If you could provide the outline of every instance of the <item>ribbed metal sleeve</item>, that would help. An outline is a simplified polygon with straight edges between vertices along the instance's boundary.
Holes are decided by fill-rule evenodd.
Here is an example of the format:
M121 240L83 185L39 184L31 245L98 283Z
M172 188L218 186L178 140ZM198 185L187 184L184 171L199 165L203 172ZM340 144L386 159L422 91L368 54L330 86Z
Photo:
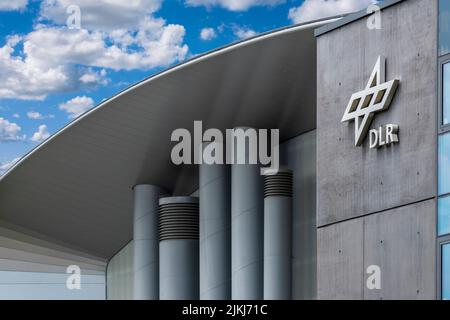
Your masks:
M199 207L198 198L186 197L172 197L168 198L161 198L159 208L160 219L159 222L159 241L174 239L199 239Z
M293 189L293 175L291 170L285 169L280 169L278 173L274 175L269 175L265 176L264 181L264 197L275 196L279 196L292 197Z

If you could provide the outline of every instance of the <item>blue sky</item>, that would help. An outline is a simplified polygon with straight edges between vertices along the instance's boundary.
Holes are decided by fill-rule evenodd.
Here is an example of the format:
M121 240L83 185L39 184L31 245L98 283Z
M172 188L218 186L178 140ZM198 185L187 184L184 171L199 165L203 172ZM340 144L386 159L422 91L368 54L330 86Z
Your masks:
M126 1L85 0L0 0L0 176L15 161L82 113L127 87L159 71L196 55L250 36L284 26L361 9L371 4L373 0L133 0Z

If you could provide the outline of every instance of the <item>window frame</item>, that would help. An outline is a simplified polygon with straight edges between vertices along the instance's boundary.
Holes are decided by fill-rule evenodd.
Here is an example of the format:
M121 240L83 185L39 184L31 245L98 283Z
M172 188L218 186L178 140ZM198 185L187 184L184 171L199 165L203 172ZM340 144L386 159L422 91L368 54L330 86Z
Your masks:
M441 139L444 139L445 136L448 136L450 140L450 124L448 124L443 127L448 129L445 131L441 133L440 131L437 137L437 186L437 190L436 192L438 199L443 198L450 196L450 191L441 193L440 186L441 178L440 173L441 175L441 149L440 147ZM439 121L440 125L442 122L440 119ZM438 129L440 130L440 126ZM439 118L441 117L440 115Z
M438 130L439 135L449 132L450 132L450 123L444 124L443 123L444 105L443 101L444 97L443 95L444 91L443 85L444 87L444 65L448 63L450 64L450 53L443 56L439 57L439 61L438 66L439 64L438 77L439 81L438 86L438 119L439 123Z
M439 195L437 199L437 208L438 212L437 219L437 237L439 238L443 238L449 236L450 238L450 231L447 233L441 235L439 234L440 220L439 202L443 199L450 199L450 193L446 193L446 194Z
M442 266L442 255L443 247L446 245L450 245L450 235L448 235L444 236L438 237L438 273L437 275L438 279L437 283L438 287L438 299L442 301L442 280L443 276L442 271L443 273Z

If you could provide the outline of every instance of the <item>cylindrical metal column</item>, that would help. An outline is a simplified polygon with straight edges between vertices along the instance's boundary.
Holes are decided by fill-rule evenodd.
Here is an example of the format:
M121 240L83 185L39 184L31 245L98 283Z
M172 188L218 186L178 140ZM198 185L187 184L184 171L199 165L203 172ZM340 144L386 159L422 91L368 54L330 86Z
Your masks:
M292 171L287 169L280 169L276 175L267 175L264 179L264 299L269 300L286 300L291 299L291 271L292 223Z
M161 188L151 185L138 185L133 188L134 194L134 227L133 231L134 247L134 262L133 266L134 272L134 299L139 300L155 300L159 299L159 232L158 228L159 222L159 198L163 191Z
M200 210L200 299L211 300L227 300L231 299L231 218L230 177L230 169L228 165L224 164L204 164L199 167L199 188ZM214 142L203 146L213 146L219 148L223 148L223 144Z
M159 287L161 300L195 300L199 298L199 207L198 198L190 197L167 197L160 199L160 253L159 251L160 272Z
M245 150L246 164L232 164L231 173L232 233L231 231L232 243L231 253L232 257L232 299L237 300L259 300L263 298L263 185L259 165L253 164L249 164L249 149L246 145ZM235 162L242 155L236 154ZM240 128L246 130L249 128Z

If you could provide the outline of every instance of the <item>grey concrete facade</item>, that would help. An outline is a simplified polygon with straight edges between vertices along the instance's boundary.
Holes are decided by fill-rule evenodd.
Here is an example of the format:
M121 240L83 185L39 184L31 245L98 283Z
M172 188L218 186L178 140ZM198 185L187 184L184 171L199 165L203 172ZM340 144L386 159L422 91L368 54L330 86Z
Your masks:
M437 32L436 28L437 4L434 0L408 0L382 11L382 30L368 30L365 18L318 37L318 94L317 109L318 199L318 222L320 226L430 198L436 194L436 80ZM400 143L390 148L372 150L368 148L368 138L362 148L354 147L354 123L340 123L351 94L364 88L379 54L387 58L386 79L400 77L401 83L389 111L376 114L371 129L389 123L395 123L400 125Z
M437 0L407 0L383 9L381 13L381 29L368 29L366 17L318 36L317 158L318 290L318 299L432 299L436 297L435 274L436 182L437 43ZM389 110L375 115L371 130L390 123L398 124L400 128L400 142L387 148L369 149L369 136L361 147L354 147L354 123L340 123L350 96L365 87L379 55L386 57L386 81L400 79L400 85ZM368 290L366 284L366 268L370 265L378 265L381 269L382 288L378 290Z
M318 299L436 299L435 258L436 224L435 201L432 199L380 213L346 221L318 229ZM368 277L367 268L372 265L380 266L381 273L381 290L369 290L366 283Z

